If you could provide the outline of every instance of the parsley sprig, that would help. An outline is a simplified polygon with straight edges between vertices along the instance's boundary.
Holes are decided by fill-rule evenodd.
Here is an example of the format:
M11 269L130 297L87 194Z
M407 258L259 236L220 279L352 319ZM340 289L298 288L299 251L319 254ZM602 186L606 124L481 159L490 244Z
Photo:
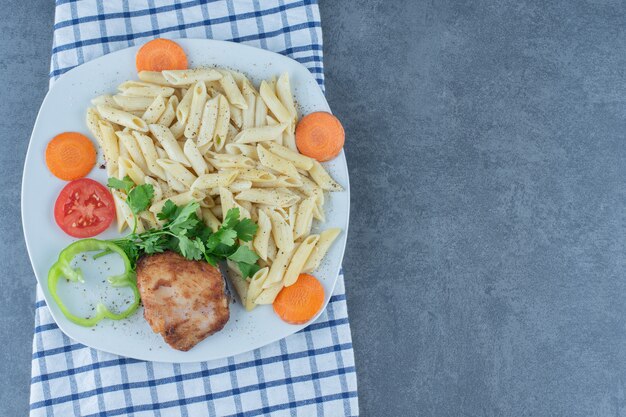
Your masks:
M239 242L248 242L252 240L259 227L249 218L240 219L239 208L229 209L220 228L215 233L196 215L200 205L196 202L191 202L184 206L178 206L169 199L157 215L158 219L165 222L162 229L151 229L141 233L136 233L136 229L124 238L111 240L126 253L134 269L139 256L154 254L172 250L191 260L204 260L214 266L221 260L229 259L237 264L244 278L254 275L260 268L256 262L260 257L246 245L240 245ZM128 194L127 203L135 216L147 209L153 196L153 187L148 184L135 186L130 178L119 179L109 178L108 187L124 190Z

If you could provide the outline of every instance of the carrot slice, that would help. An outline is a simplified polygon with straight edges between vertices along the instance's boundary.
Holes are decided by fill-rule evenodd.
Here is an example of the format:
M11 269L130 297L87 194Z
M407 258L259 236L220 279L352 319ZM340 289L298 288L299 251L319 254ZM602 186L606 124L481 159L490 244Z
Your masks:
M76 132L65 132L56 136L48 143L45 154L46 164L51 172L57 177L63 180L69 181L84 177L91 171L96 162L96 150L92 142L85 136Z
M181 46L171 40L160 38L148 42L141 47L136 56L136 68L138 72L143 71L183 70L188 68L187 56Z
M320 282L314 276L307 274L300 274L297 280L293 285L283 288L276 298L273 304L274 310L279 317L286 322L292 324L304 324L313 318L321 309L324 302L324 289Z
M345 142L345 132L339 120L331 114L326 112L314 112L303 117L296 127L296 144L300 153L315 159L321 162L330 160L337 156L340 152Z

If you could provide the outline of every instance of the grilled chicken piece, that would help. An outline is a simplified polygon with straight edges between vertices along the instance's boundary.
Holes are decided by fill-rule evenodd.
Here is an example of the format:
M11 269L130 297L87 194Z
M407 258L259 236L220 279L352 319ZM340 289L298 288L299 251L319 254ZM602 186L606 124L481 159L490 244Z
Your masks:
M172 348L186 352L208 336L222 329L229 318L229 305L225 290L225 282L218 268L214 267L203 261L191 261L174 252L165 252L160 254L145 256L137 262L137 283L144 308L144 316L155 333L160 333L164 339Z

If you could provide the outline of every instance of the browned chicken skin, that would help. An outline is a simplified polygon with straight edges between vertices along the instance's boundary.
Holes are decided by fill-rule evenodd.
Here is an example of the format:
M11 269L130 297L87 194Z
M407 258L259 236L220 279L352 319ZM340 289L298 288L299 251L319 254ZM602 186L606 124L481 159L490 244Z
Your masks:
M201 261L190 261L172 251L159 254L144 256L137 262L137 283L144 308L144 316L155 333L160 333L164 339L172 348L186 352L208 336L222 329L229 318L229 305L225 290L225 284L219 269Z

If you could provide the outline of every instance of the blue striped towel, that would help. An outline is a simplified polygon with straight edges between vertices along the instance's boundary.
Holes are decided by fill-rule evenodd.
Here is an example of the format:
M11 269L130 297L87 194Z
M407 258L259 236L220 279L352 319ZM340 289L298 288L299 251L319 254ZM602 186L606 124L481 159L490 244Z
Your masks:
M33 345L30 410L31 416L217 416L358 416L358 404L355 367L345 297L343 275L340 275L335 291L326 310L317 321L306 329L265 347L227 359L187 364L169 364L148 362L120 357L83 346L65 336L54 323L39 287L37 291L36 324ZM209 38L242 42L290 56L309 68L323 88L322 39L319 11L315 0L194 1L156 0L57 0L52 57L51 82L73 67L104 54L158 37Z

